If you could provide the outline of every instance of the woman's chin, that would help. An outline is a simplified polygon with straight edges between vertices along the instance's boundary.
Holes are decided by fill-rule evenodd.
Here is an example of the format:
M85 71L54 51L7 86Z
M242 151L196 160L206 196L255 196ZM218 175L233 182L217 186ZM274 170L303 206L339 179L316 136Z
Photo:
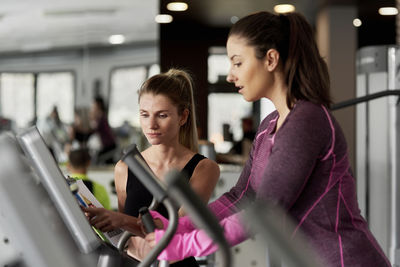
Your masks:
M161 142L153 140L152 140L148 142L151 144L149 145L160 145L161 143Z
M147 138L149 137L146 138L149 144L152 145L157 145L161 143L160 140L153 138Z
M249 96L243 95L244 100L248 102L252 102L256 101L254 98Z

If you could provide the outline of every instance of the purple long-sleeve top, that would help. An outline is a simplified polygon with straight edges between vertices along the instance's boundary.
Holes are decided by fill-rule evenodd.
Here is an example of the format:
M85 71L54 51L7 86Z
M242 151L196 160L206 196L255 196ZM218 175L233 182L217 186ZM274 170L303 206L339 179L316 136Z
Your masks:
M208 206L214 212L224 229L226 238L232 246L247 239L247 232L240 222L238 208L242 202L251 199L268 202L281 207L294 219L296 226L292 235L293 239L301 231L306 240L325 266L389 266L391 265L368 228L367 224L360 214L357 201L355 180L349 164L347 146L343 133L335 119L325 107L305 101L298 101L293 108L278 131L275 131L279 114L275 111L265 118L260 125L254 140L250 156L237 183L231 190ZM188 218L181 218L177 233L165 251L160 255L159 259L176 259L185 257L206 255L215 251L217 247L202 230L193 228ZM163 230L156 230L156 241L164 234Z

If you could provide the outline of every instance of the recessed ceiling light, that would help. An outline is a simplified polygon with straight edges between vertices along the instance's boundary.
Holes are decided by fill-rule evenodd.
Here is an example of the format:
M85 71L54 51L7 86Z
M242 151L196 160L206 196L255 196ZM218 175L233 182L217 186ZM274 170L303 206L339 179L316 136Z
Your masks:
M278 4L280 5L275 5L274 7L274 11L277 13L286 13L293 12L295 11L295 7L293 5L289 4Z
M157 16L156 14L155 21L158 23L171 23L173 21L173 17L171 15L165 14L158 14Z
M393 7L382 7L381 9L380 7L378 11L380 15L397 15L398 13L398 12L397 8Z
M188 7L187 3L181 2L171 2L167 4L167 9L171 11L184 11L188 9Z
M117 35L111 35L108 40L109 40L110 45L111 44L120 44L124 43L125 39L125 36L120 34L115 34Z
M362 25L362 21L358 18L357 18L353 20L353 25L356 27L360 27Z

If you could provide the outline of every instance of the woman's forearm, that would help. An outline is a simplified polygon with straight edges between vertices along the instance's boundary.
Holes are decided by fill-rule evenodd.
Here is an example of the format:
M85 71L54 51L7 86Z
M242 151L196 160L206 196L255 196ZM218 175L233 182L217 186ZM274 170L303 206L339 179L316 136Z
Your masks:
M125 230L130 232L136 236L144 237L144 234L141 227L139 223L138 224L139 219L135 217L128 215L123 214L123 216L121 216L122 221L121 224L121 228Z
M208 237L208 236L204 230L187 228L181 224L178 227L179 231L174 236L172 240L164 251L158 257L159 260L180 260L192 256L206 256L216 251L218 247L214 240ZM231 246L235 245L242 242L248 238L248 232L241 222L240 218L241 214L237 213L220 221L220 224L224 231L225 238ZM155 240L157 244L165 233L165 230L155 230Z

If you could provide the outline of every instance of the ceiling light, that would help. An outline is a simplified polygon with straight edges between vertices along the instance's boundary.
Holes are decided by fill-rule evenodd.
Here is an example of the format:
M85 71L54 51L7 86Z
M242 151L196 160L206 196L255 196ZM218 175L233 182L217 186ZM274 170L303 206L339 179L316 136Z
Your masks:
M120 34L115 34L117 35L111 35L108 40L110 44L120 44L124 43L125 39L125 36Z
M188 9L188 7L187 3L181 2L171 2L167 4L167 9L171 11L184 11Z
M362 21L358 18L357 18L353 20L353 25L356 27L360 27L362 25Z
M380 15L397 15L398 13L398 12L397 8L393 7L383 7L378 9L380 10L378 11Z
M157 16L156 14L155 21L158 23L171 23L173 21L173 17L171 15L165 14L158 14Z
M295 7L293 5L289 4L278 4L280 5L275 5L274 7L274 11L277 13L287 13L295 11Z

